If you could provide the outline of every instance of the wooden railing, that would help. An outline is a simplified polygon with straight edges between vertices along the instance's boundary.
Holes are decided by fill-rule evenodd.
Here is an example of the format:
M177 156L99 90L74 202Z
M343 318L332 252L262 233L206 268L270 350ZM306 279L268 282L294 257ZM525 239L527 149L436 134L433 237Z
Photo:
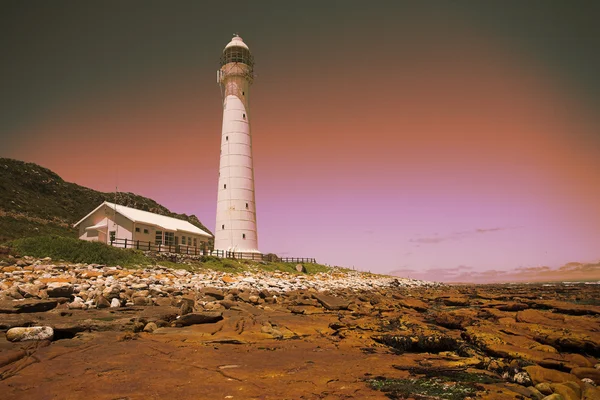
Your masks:
M115 247L135 249L146 251L160 252L166 252L184 254L197 256L208 255L203 249L195 246L191 246L170 244L156 244L151 242L127 239L116 239L110 241L110 245Z
M127 249L127 248L162 253L175 253L196 256L215 256L220 258L237 259L244 259L262 261L285 262L310 263L316 263L316 258L310 258L278 257L272 254L265 254L250 252L235 252L219 250L207 250L194 246L189 246L177 244L158 244L146 241L126 239L115 239L110 241L111 246Z

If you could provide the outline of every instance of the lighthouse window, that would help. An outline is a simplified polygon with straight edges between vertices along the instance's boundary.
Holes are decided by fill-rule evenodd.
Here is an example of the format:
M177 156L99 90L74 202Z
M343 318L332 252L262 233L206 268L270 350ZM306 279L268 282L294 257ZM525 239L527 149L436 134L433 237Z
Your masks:
M246 209L248 209L248 203L245 204Z
M246 235L244 234L242 236L244 240L246 237Z
M226 141L228 141L228 136L226 136Z
M226 184L224 184L224 189L226 189Z
M222 225L222 229L225 229L225 225Z
M174 232L164 232L164 244L169 246L174 245L175 240Z
M243 116L244 120L246 118L246 114L244 112Z
M245 95L245 92L243 90L242 94Z

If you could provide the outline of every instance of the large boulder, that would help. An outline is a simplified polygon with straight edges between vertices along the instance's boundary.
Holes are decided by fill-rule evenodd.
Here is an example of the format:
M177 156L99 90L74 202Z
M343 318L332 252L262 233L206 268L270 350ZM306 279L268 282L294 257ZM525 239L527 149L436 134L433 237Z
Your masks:
M577 367L571 370L571 374L572 374L581 379L588 378L592 380L595 384L600 385L600 369L592 368Z
M74 293L74 288L72 284L67 282L51 282L47 284L47 292L48 296L53 298L60 297L69 297Z
M193 312L182 316L176 321L176 325L187 326L196 324L213 323L223 319L221 312Z
M43 326L37 326L33 327L18 327L12 328L7 331L6 336L7 340L14 342L26 341L35 340L50 340L54 337L54 332L51 327Z
M544 368L536 365L523 367L529 375L531 379L534 384L538 384L544 382L556 383L573 382L578 382L579 380L576 376L572 374L559 371L552 369Z

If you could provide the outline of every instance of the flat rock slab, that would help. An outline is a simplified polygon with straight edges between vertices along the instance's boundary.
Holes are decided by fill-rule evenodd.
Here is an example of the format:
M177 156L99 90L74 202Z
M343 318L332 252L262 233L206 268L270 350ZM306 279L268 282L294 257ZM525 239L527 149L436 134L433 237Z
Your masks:
M420 300L412 298L406 297L408 298L404 298L398 299L398 304L402 306L402 307L411 308L418 311L425 311L429 308L428 304Z
M350 304L350 301L340 297L336 297L328 295L321 293L317 293L312 295L322 306L328 310L347 310Z
M176 322L176 325L188 326L190 325L212 323L217 322L223 319L222 312L196 312L194 313L189 313L180 317Z
M42 312L50 310L56 307L59 301L55 299L47 300L25 299L27 300L5 301L0 301L0 313L21 313Z

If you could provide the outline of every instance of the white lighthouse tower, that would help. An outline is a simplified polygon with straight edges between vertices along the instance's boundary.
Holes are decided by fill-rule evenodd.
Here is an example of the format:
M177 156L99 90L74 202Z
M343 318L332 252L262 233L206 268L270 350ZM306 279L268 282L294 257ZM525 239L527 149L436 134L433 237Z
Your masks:
M220 63L221 67L217 72L217 81L221 86L223 98L223 116L217 206L214 249L218 250L251 253L259 253L256 220L255 195L249 105L249 88L253 80L253 58L248 47L239 36L235 35L223 50Z

